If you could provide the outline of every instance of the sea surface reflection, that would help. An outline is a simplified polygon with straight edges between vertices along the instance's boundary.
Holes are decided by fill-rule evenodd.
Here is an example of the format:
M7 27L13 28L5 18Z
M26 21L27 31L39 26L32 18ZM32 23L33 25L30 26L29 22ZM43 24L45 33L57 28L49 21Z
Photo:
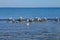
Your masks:
M49 22L34 22L30 23L29 27L28 25L27 27L26 22L19 23L21 22L15 23L9 23L5 21L3 22L0 21L0 40L60 40L60 30L59 32L60 28L60 22L53 22L55 21Z

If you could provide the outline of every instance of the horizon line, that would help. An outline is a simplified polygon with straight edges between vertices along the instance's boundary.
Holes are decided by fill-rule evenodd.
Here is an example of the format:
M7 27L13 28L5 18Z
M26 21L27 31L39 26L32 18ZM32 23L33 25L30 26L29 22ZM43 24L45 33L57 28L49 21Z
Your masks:
M1 8L60 8L60 7L0 7Z

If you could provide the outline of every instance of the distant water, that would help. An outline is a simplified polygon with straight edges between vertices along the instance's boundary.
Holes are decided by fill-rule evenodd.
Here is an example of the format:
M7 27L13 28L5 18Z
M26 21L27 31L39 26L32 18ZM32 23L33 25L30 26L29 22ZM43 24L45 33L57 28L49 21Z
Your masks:
M29 24L31 25L27 26L26 23L26 22L21 23L17 22L19 23L11 23L13 24L3 21L5 22L1 22L0 20L0 40L60 40L60 22L51 21L49 22L33 22ZM19 18L21 16L24 18L28 18L41 17L53 18L58 17L60 18L60 8L0 8L0 18L10 18L8 17Z
M7 18L12 16L13 18L17 18L21 16L25 18L26 17L37 17L35 16L40 17L57 17L55 16L60 17L60 8L0 8L0 18Z

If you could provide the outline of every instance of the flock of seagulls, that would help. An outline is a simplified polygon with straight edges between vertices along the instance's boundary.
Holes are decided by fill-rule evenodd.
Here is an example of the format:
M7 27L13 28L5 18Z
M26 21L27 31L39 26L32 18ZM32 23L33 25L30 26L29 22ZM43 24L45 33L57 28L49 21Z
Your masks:
M45 18L47 17L41 18L37 18L39 17L33 18L29 18L23 19L25 18L21 17L18 19L14 19L11 17L7 19L0 19L0 21L8 21L12 23L15 23L16 21L21 22L25 22L23 21L27 22L27 25L29 25L29 22L42 22L50 20L58 22L60 21L60 19L57 17L53 19Z
M24 19L21 17L18 19L14 19L11 17L6 20L14 22L16 21L23 22L23 21L30 22L35 22L33 21L37 22L41 22L51 20L55 20L53 21L59 22L60 20L57 16L55 19L47 19L46 17L42 18L37 18L39 17L33 18L32 18L28 19L30 18Z
M20 22L25 22L23 21L28 22L42 22L50 20L58 22L60 21L60 18L57 17L53 19L44 17L45 18L37 18L39 17L33 18L29 18L23 19L25 18L21 17L18 19L14 19L11 17L7 19L0 19L0 21L9 21L13 22L13 23L17 21Z

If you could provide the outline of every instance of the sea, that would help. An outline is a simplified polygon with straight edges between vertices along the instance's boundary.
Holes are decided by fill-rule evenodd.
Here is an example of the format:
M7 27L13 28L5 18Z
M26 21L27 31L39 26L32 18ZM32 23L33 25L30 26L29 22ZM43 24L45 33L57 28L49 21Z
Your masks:
M33 22L29 23L28 27L26 24L28 22L22 22L14 23L10 23L7 21L0 21L0 40L60 40L60 22L53 21L39 22ZM49 8L51 7L45 7L47 8L0 8L0 19L7 19L11 17L14 19L18 19L19 17L28 18L33 18L37 17L44 18L42 17L51 18L56 18L56 17L60 18L60 8L55 7L57 8L53 7Z

